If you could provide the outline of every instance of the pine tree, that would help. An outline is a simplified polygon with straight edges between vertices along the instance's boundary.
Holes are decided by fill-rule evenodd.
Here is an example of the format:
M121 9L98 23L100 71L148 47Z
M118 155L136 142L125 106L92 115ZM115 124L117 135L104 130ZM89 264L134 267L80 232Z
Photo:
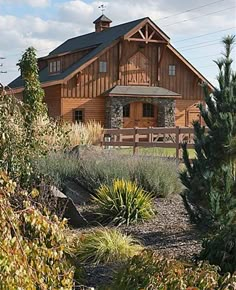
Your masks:
M196 157L191 164L189 158L186 144L183 145L183 156L186 168L181 174L181 179L186 188L186 196L187 200L195 209L196 216L201 219L209 219L216 222L223 223L228 223L235 219L236 213L236 193L235 170L236 136L236 76L232 69L232 63L231 54L233 47L235 36L226 36L223 40L225 50L221 59L215 61L219 69L219 74L217 79L219 84L219 88L215 88L213 92L210 92L206 85L203 86L206 105L199 105L200 113L206 125L202 127L198 122L194 122L194 142Z

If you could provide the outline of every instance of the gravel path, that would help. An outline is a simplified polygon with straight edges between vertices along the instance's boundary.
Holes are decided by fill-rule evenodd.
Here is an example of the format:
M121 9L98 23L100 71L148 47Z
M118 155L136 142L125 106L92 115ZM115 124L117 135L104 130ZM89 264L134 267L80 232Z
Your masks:
M193 259L195 254L198 254L201 249L201 241L204 236L204 230L191 223L190 219L181 196L179 195L174 195L169 198L155 200L156 216L150 221L142 224L132 225L128 227L123 226L119 229L125 233L133 235L135 238L139 239L144 246L152 249L162 254L181 259ZM110 280L112 276L112 265L108 266L99 266L95 267L91 266L85 268L88 275L87 286L94 287ZM94 214L96 211L96 207L87 205L81 208L83 216L88 220L88 225L84 228L79 230L91 229L97 226L94 222Z

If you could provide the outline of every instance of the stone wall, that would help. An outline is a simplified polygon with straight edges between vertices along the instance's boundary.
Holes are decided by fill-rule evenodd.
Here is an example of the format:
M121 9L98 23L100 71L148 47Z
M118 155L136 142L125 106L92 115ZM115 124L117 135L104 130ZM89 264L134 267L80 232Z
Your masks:
M117 97L106 97L106 106L105 110L106 116L106 123L105 121L106 128L121 128L123 125L123 106L124 106L130 103L137 102L143 102L150 103L154 105L157 105L158 109L157 126L160 127L170 127L175 126L175 100L167 98L161 98L155 97L157 98L137 97L124 97L121 96Z

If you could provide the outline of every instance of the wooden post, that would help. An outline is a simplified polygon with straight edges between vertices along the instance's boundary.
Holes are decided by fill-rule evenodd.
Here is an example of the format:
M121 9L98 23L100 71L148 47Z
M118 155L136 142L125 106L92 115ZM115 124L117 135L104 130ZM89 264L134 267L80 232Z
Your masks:
M137 152L137 149L139 140L139 136L137 132L137 129L139 128L135 127L134 130L134 139L133 150L133 154L134 156Z
M103 147L104 137L104 129L101 136L100 145L102 147Z
M179 149L180 143L180 131L179 126L176 126L176 157L178 160L180 156L179 152L180 154L180 147Z
M152 127L148 127L148 131L149 129L150 131L148 134L148 141L149 143L153 143L153 138Z

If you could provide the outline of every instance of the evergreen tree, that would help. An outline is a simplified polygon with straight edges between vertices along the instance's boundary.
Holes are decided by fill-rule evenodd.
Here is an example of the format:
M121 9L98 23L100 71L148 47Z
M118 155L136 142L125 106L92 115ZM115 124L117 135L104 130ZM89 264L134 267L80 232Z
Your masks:
M36 55L36 51L33 47L29 47L25 52L22 57L19 61L18 65L20 69L22 78L24 82L23 101L26 106L25 114L25 118L27 126L31 127L32 123L40 116L46 114L46 107L44 103L43 104L44 93L39 80L38 67Z
M236 76L232 69L232 63L231 54L233 47L235 36L228 36L223 39L224 49L223 57L215 62L219 69L219 74L217 79L219 84L219 88L215 88L211 93L205 84L203 87L205 96L206 107L203 105L199 105L200 113L206 125L202 127L198 122L194 122L194 142L196 157L191 164L189 158L186 144L183 145L183 156L186 168L181 174L181 179L186 188L186 197L188 201L195 209L195 213L198 218L203 219L209 218L211 221L215 221L220 223L228 223L235 219L236 213L236 193L235 170L236 136Z

